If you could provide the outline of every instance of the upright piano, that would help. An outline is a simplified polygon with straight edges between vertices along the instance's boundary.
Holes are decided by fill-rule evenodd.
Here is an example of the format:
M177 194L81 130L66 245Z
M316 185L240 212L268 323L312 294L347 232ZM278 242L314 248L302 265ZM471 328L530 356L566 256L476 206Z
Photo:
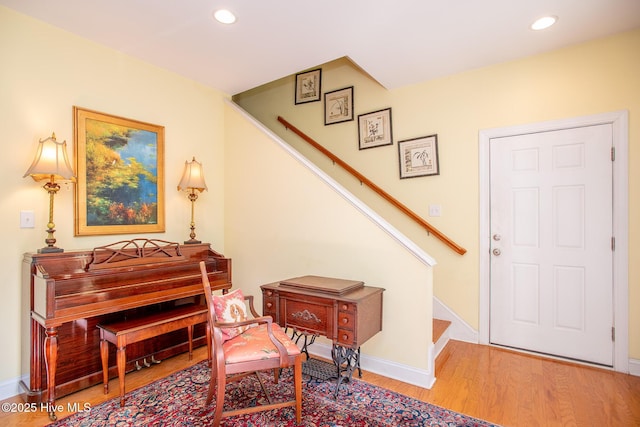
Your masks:
M212 289L226 291L231 288L231 260L216 252L207 244L192 244L184 245L160 240L134 239L83 251L74 251L58 253L26 253L23 259L23 307L25 314L29 316L28 331L23 332L24 339L21 384L28 402L41 402L45 399L53 407L56 398L102 382L102 372L98 323L109 323L145 315L187 304L204 304L202 283L199 262L205 261ZM188 339L186 331L177 331L127 347L128 370L150 363L188 350ZM203 323L194 330L194 345L206 345L205 328ZM115 375L115 363L110 369ZM115 361L113 353L109 360Z

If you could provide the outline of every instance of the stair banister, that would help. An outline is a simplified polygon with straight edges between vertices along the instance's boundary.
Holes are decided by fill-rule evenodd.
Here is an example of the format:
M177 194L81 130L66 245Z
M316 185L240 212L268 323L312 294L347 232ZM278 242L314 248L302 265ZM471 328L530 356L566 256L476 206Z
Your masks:
M460 246L450 239L429 223L367 178L337 156L280 116L278 116L278 121L282 123L286 129L291 130L305 141L331 159L334 163L339 165L362 183L366 185L384 199L386 200L444 243L457 253L464 256L466 249Z

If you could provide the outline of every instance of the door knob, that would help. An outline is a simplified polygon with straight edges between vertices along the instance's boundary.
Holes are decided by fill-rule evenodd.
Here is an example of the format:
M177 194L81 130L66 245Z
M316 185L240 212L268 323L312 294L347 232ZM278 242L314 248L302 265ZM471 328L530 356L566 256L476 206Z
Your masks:
M495 250L494 248L492 252L493 254L493 255L497 256L501 255L501 250L497 248L495 248Z
M501 235L497 234L494 234L493 236L493 240L496 241L500 241L501 239Z

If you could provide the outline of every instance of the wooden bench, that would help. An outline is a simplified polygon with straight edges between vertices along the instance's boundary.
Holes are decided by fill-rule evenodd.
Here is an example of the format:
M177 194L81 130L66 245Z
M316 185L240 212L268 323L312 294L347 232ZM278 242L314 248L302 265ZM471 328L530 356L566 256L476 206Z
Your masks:
M100 349L103 374L104 393L108 394L108 386L109 376L108 372L109 358L108 343L114 344L117 349L117 367L120 391L120 404L124 407L125 397L125 382L126 344L130 344L187 327L189 347L189 358L192 359L192 350L193 326L207 321L208 311L207 307L202 305L188 305L144 317L108 324L101 324L97 325L100 331Z

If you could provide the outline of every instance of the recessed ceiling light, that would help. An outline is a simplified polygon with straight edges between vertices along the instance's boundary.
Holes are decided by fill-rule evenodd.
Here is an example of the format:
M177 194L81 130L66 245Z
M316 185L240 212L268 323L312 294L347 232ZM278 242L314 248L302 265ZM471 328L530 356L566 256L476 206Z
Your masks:
M231 24L235 22L236 18L234 14L228 10L226 9L219 9L221 10L217 10L214 14L215 19L219 22L225 24Z
M556 23L558 19L556 16L546 16L536 20L531 26L531 29L536 30L543 30L550 27Z

